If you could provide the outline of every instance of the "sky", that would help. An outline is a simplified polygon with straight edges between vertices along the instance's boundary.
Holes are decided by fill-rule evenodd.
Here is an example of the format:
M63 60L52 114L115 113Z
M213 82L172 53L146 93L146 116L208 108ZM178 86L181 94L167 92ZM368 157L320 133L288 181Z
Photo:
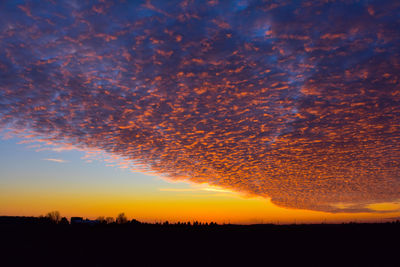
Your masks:
M240 223L384 220L400 217L400 3L396 1L321 1L81 1L10 1L0 2L0 215L38 215L56 209L66 216L115 216L120 212L143 221L170 220L191 220Z

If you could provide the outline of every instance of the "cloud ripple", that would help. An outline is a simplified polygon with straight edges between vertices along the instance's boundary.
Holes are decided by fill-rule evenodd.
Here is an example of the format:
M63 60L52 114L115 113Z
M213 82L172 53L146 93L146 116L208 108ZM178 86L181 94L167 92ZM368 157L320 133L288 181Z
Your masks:
M8 0L0 2L0 127L29 130L53 140L67 140L76 145L99 149L127 158L146 169L177 179L186 179L200 183L204 182L233 190L270 198L273 203L286 207L338 212L370 211L367 204L394 201L400 198L400 5L397 1L216 1L15 1Z

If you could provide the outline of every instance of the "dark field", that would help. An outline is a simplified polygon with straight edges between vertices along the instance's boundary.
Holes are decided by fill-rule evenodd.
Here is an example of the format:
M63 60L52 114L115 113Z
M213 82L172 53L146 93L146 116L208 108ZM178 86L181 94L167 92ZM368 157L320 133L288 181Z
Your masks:
M234 225L190 226L142 224L119 224L79 225L43 223L31 218L21 222L1 221L0 226L1 245L0 252L2 262L1 266L177 266L317 266L400 266L399 258L400 254L400 223L364 224L272 225L254 225L246 226Z

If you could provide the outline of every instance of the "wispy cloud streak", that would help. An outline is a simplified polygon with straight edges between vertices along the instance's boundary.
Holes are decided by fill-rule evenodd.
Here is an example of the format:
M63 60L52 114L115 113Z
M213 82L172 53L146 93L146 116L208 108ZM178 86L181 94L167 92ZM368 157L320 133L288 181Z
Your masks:
M127 160L147 171L153 171L177 179L185 179L270 198L273 203L287 207L329 211L369 211L368 203L389 202L400 198L400 16L400 2L393 0L367 1L227 1L61 1L10 1L0 2L0 127L31 131L56 142L62 140L76 146L105 151ZM352 206L339 207L336 203L347 203Z
M44 159L43 160L59 163L66 163L67 161L62 159L50 158L46 158Z

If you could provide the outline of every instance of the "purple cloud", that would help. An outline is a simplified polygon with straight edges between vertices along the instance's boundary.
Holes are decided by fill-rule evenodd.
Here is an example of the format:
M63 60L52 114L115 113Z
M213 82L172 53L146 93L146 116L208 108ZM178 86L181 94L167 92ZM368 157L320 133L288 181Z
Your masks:
M386 0L353 2L333 1L248 1L237 4L233 1L59 1L1 1L0 6L0 127L29 130L52 140L66 140L75 145L103 150L128 159L144 168L174 178L220 186L228 189L271 198L273 203L287 207L337 212L371 211L366 206L371 203L396 201L400 198L400 61L400 2ZM336 203L348 203L348 208L341 208Z

